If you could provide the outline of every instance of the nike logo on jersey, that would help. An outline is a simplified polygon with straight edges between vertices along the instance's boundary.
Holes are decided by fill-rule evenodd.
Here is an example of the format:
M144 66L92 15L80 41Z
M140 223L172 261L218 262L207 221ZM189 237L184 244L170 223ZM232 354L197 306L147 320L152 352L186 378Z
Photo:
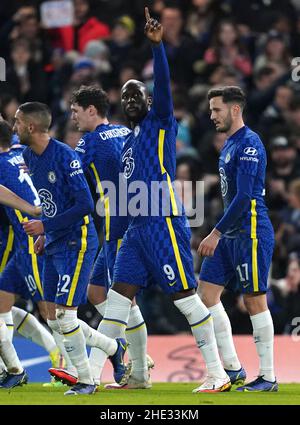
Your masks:
M176 279L176 281L168 283L169 286L171 287L175 285L177 281Z

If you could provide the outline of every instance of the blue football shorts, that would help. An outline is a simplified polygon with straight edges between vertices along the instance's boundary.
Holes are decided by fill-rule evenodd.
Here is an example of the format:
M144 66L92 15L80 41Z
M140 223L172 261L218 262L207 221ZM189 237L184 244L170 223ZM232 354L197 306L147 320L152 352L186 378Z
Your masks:
M122 242L122 239L118 239L116 240L108 241L104 241L102 248L99 253L96 259L90 281L91 284L103 287L108 291L113 281L113 274L116 258Z
M266 292L267 288L268 276L271 264L274 246L274 237L271 233L263 239L252 239L248 237L227 238L225 237L221 238L213 256L205 258L202 264L199 279L204 281L223 286L232 291L244 293Z
M30 254L25 251L16 249L12 255L0 277L0 288L1 290L19 295L25 299L32 298L36 303L43 300L42 272L43 266L43 256L38 256L35 254Z
M85 252L71 249L51 254L45 254L43 275L44 291L44 297L46 301L55 303L61 305L72 307L76 307L87 302L87 288L94 260L98 249L94 246L90 248L88 247Z
M186 217L162 217L152 218L147 223L140 226L133 227L129 227L125 235L116 260L113 281L117 283L123 283L135 285L145 288L154 283L160 285L164 292L171 294L197 287L193 267L193 260L191 252L190 243L191 232Z

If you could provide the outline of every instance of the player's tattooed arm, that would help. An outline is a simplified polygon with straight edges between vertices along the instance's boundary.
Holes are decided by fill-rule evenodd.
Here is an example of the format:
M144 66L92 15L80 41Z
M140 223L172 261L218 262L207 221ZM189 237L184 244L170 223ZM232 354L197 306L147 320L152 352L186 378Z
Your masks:
M7 206L12 208L17 209L29 215L36 217L40 216L42 211L40 207L32 205L14 193L4 186L0 184L0 203Z

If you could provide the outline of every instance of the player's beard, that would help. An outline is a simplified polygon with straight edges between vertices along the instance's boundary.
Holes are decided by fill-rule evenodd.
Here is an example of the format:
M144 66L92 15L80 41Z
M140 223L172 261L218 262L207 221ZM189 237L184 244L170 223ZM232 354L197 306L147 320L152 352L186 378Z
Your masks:
M224 118L224 123L222 127L217 128L216 131L222 133L228 133L232 125L232 120L231 116L230 111L229 111L225 119Z
M130 112L126 110L127 109L123 107L123 112L129 122L134 124L135 125L142 121L147 114L148 112L148 105L146 102L141 105L136 105L136 109L135 110Z
M20 143L23 145L29 146L30 144L30 133L26 130L24 130L21 135L20 133L18 136L19 136Z

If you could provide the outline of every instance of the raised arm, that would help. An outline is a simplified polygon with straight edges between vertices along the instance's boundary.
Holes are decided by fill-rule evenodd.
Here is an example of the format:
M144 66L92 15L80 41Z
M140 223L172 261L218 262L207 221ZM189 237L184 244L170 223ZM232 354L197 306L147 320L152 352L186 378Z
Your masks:
M145 7L145 14L146 22L144 30L146 36L151 42L154 62L153 66L154 70L153 108L156 115L163 119L169 117L173 112L173 108L170 84L170 79L169 66L162 41L163 29L162 25L156 20L150 17L149 11L147 7Z
M0 203L7 206L12 208L17 209L27 214L32 216L37 217L42 214L41 213L41 207L36 206L32 205L26 201L21 198L13 192L4 186L0 184Z

